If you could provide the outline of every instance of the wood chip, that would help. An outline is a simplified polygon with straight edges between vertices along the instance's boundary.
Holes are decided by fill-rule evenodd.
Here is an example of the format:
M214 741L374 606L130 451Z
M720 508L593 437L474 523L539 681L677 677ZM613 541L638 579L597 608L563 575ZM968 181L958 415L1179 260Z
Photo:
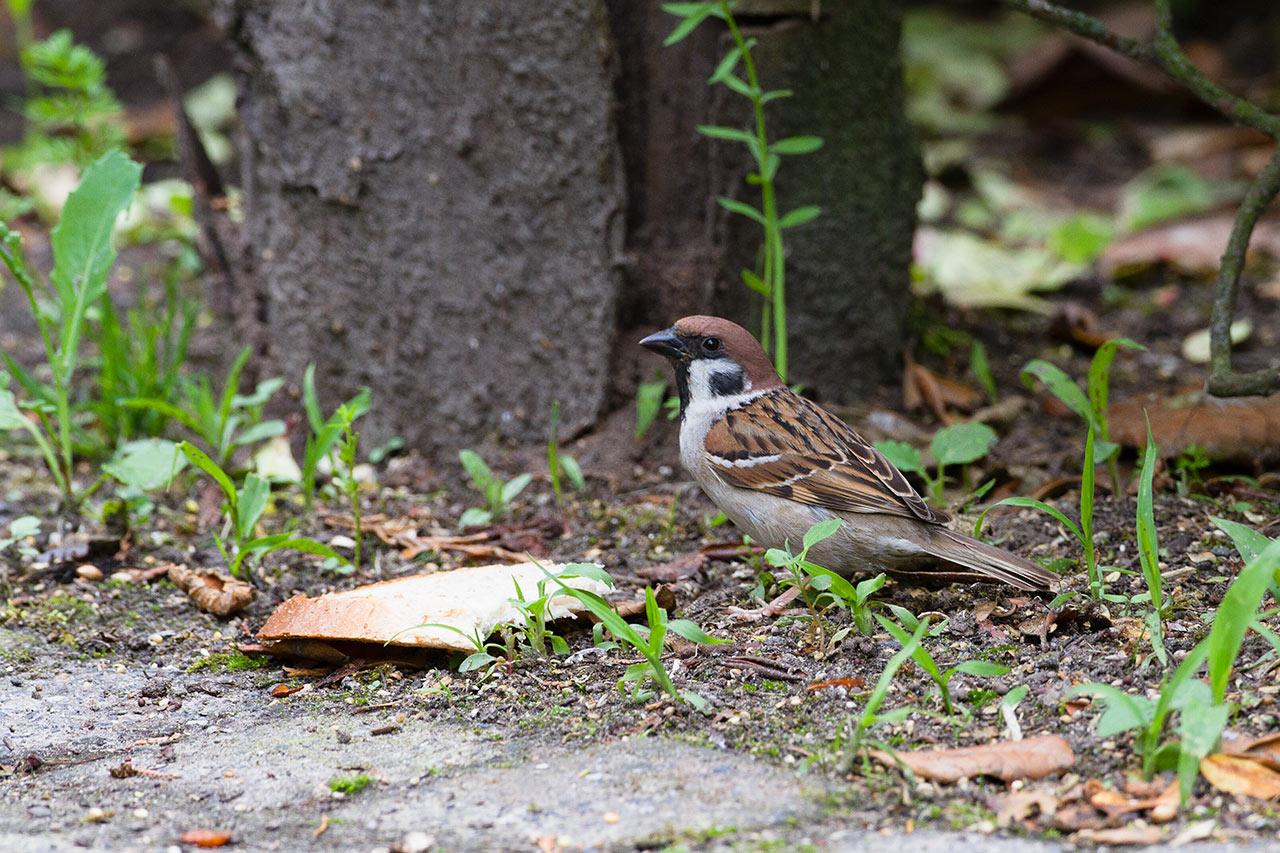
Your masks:
M1082 829L1074 836L1074 840L1091 842L1100 845L1151 845L1159 843L1163 838L1162 831L1155 827L1136 822L1122 827L1102 829Z

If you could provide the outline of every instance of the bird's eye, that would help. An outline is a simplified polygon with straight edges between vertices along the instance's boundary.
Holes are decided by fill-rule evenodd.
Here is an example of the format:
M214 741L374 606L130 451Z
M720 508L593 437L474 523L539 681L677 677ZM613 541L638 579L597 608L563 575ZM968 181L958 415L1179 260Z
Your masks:
M721 342L718 338L712 337L706 337L703 342L703 351L712 352L718 351L721 347Z

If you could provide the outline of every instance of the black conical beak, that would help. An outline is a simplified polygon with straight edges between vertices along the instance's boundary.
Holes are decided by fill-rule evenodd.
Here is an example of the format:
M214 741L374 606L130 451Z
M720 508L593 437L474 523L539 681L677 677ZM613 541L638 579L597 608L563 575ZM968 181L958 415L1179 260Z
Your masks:
M684 357L687 353L685 346L672 327L648 336L640 341L640 345L654 352L671 359L678 359Z

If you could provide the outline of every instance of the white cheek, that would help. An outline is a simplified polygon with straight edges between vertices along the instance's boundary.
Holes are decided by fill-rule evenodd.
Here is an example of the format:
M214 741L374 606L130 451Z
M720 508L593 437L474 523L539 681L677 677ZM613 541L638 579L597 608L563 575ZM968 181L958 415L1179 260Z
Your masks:
M712 379L717 376L742 376L742 393L750 392L752 388L751 382L741 367L734 362L722 359L696 360L691 363L688 375L690 397L691 401L705 401L716 396L712 388Z

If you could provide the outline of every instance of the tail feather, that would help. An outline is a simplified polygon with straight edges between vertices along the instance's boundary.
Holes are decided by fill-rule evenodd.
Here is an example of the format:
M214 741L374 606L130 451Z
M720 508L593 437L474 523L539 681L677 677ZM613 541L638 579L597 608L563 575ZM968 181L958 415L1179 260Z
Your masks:
M1027 591L1055 590L1059 579L1057 575L1015 554L948 529L939 527L926 548L931 555Z

